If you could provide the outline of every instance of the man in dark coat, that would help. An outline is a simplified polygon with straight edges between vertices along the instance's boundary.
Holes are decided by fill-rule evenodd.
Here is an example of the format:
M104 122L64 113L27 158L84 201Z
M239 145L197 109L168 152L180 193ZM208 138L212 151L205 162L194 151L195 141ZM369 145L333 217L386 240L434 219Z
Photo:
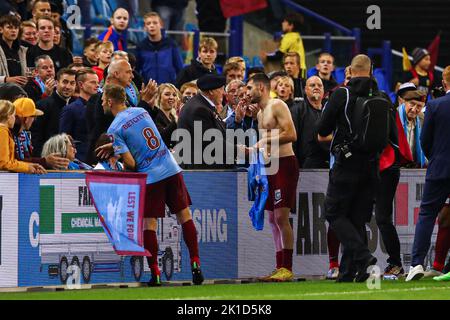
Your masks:
M448 137L450 134L450 126L448 125L450 121L450 65L444 69L442 83L446 92L445 96L438 98L427 103L424 122L422 129L420 140L423 151L426 157L429 161L418 220L416 225L412 256L411 266L406 281L417 280L424 276L424 261L430 246L431 238L437 216L439 212L443 207L450 193L450 163L448 160L450 156L450 141ZM448 273L445 280L448 280Z
M234 168L234 148L226 143L226 125L220 117L215 107L221 104L223 98L225 81L225 77L217 75L204 75L196 82L201 92L187 102L181 110L178 122L179 143L175 148L181 149L183 152L179 154L181 158L181 166L187 169L217 169ZM223 154L219 155L205 150L209 144L217 141L203 141L204 132L211 129L216 130L209 133L215 133L214 138L220 137L219 143L223 143ZM187 137L185 136L186 130L190 138L190 156L183 153L188 151L184 147L187 143ZM213 161L209 161L208 157L212 157ZM184 133L179 129L185 129Z
M43 116L37 118L31 128L32 144L34 146L33 155L36 156L40 156L44 143L51 137L59 133L60 115L63 108L73 101L72 97L75 91L76 85L76 72L70 69L64 68L57 73L57 84L56 89L49 97L37 102L37 107L44 112Z

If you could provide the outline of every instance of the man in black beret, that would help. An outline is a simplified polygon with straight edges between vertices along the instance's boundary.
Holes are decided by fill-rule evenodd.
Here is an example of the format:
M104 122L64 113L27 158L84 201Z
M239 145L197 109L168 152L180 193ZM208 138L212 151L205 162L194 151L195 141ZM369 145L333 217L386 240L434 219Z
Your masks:
M185 154L188 150L184 149L180 152L181 160L181 166L186 169L219 169L234 168L234 146L232 146L233 153L227 152L226 135L226 126L217 111L217 106L221 106L224 93L224 86L227 80L224 76L212 74L206 74L197 80L197 85L201 91L186 103L181 110L178 121L178 129L184 129L187 131L177 130L180 144L177 148L184 148L186 143L184 133L189 134L190 138L190 155ZM215 137L220 137L221 142L214 141L203 141L204 134L207 130ZM210 152L211 147L205 152L206 147L214 142L217 143L222 143L222 150L215 149ZM220 151L223 154L215 154Z

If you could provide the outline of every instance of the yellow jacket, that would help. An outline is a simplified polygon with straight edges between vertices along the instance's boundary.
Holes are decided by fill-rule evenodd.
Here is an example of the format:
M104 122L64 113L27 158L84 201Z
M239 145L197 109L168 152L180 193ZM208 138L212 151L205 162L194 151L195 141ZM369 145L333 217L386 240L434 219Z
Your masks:
M302 73L305 73L306 69L306 63L305 52L302 40L299 32L289 32L285 34L284 34L281 40L279 51L280 51L284 54L290 52L297 52L300 56L300 66L302 70Z
M28 172L29 168L28 163L21 161L15 160L15 144L10 131L6 126L0 125L0 170L6 170L14 172L24 173Z

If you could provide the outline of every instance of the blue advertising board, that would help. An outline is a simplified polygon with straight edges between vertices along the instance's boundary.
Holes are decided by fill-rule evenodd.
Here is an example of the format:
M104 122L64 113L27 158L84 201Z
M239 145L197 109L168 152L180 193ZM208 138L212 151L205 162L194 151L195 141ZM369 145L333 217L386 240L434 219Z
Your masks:
M18 272L18 286L29 286L60 285L67 282L71 274L70 265L77 265L81 272L81 283L103 283L148 281L150 274L144 257L123 257L117 256L103 231L84 180L84 173L50 173L42 176L19 174ZM202 269L207 279L237 278L237 172L184 172L184 178L192 200L191 210L198 235L199 247ZM158 259L164 280L191 280L191 275L189 254L182 238L182 228L176 221L176 216L167 212L167 217L159 221L158 232L159 252Z

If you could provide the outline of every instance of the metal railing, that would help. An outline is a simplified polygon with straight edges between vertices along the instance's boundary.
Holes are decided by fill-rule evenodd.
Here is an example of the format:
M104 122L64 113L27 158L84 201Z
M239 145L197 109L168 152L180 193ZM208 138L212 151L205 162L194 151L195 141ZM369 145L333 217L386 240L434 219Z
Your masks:
M199 45L200 40L201 36L218 37L223 37L228 38L229 52L230 55L235 55L230 48L234 45L236 47L231 38L231 32L217 33L219 32L201 32L198 30L190 31L164 30L165 34L174 35L186 35L193 36L193 51L192 53L194 58L197 58ZM82 26L75 26L70 29L77 31L83 31L86 38L86 30L88 30L87 34L90 36L92 35L92 31L99 33L108 29L108 27L102 26L92 26L88 27ZM128 28L126 32L133 33L138 33L147 34L144 29Z
M392 55L403 58L403 53L399 51L392 49L391 51ZM444 70L444 68L436 65L435 68L436 71L443 72ZM410 56L408 55L409 60L413 60L412 56Z
M344 34L349 37L341 37L341 39L333 38L336 40L347 40L354 41L353 54L359 54L361 47L361 32L359 28L355 28L351 29L345 27L329 19L310 10L305 7L298 4L291 0L281 0L281 2L290 8L299 13L301 13L316 20L322 24L334 29L338 30ZM331 40L333 40L330 33L324 33L325 39L323 51L332 53ZM306 36L302 36L303 39L307 39ZM319 36L308 36L311 37L321 37Z

